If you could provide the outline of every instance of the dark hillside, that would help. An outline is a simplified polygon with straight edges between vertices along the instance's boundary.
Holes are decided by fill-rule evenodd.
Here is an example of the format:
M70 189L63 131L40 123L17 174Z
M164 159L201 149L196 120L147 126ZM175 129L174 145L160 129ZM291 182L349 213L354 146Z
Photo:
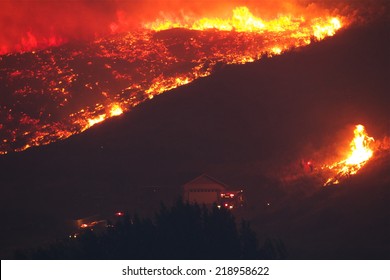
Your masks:
M363 174L352 179L338 190L322 191L302 200L302 204L287 199L274 171L305 156L334 145L351 133L350 126L359 123L364 124L371 135L378 139L390 134L390 54L389 22L376 22L366 26L359 26L340 33L334 37L312 45L277 57L264 59L252 64L222 67L211 76L171 91L141 105L125 115L115 118L62 142L0 157L0 211L2 217L1 254L8 254L12 248L29 246L64 235L67 230L64 224L66 220L119 208L148 213L158 204L159 196L145 195L142 187L153 186L167 187L166 192L161 192L161 198L169 202L177 193L175 188L200 173L207 172L233 185L243 186L251 196L248 214L257 226L260 235L272 234L285 240L293 258L352 258L376 258L389 257L388 223L389 203L389 161L384 160L378 167L369 169ZM267 198L286 202L266 215L263 208L255 204Z

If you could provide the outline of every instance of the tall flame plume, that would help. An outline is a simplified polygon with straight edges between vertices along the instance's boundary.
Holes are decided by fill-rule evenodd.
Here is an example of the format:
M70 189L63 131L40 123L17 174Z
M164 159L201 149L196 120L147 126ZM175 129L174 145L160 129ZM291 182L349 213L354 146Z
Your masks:
M356 174L372 157L374 152L371 147L374 141L374 138L367 135L364 126L359 124L360 125L356 125L354 132L354 137L350 144L350 150L349 154L347 158L331 165L325 165L322 169L328 169L334 172L335 175L327 179L327 180L324 184L324 186L334 185L339 183L341 178Z

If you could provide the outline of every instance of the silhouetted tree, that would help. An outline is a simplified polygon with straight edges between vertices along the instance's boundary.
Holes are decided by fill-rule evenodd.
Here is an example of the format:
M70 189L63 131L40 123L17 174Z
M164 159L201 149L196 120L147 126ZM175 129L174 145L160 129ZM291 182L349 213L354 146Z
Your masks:
M154 220L147 218L140 218L137 214L132 217L127 215L123 217L114 225L107 228L103 233L97 234L91 230L83 231L77 238L58 241L48 246L31 251L19 252L14 256L18 259L274 259L285 258L286 254L282 241L276 240L268 240L260 250L255 232L250 228L249 222L243 221L238 229L232 212L224 208L218 209L215 205L211 208L194 204L189 204L178 200L173 207L169 208L163 205L156 215Z
M265 242L263 246L260 250L260 254L259 255L264 259L286 259L287 257L287 251L285 247L283 242L279 239L272 239L268 238Z
M259 257L258 245L258 241L256 235L256 234L250 227L250 223L246 221L243 220L241 223L240 233L241 247L241 255L243 259L255 259Z

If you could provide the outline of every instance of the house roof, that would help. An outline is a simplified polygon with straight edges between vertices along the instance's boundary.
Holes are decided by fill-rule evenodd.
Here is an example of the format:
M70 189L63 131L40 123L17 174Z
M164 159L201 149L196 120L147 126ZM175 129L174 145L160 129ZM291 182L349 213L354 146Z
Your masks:
M224 188L229 189L230 189L230 186L210 176L206 174L201 174L201 175L184 184L183 187L183 188L187 188L191 185L198 184L208 184L212 183L220 185Z

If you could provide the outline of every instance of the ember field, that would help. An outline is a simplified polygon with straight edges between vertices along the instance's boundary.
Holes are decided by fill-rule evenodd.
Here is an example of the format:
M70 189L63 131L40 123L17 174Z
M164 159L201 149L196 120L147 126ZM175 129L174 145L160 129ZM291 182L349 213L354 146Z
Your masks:
M38 245L68 235L67 221L78 217L124 209L148 215L159 206L160 199L170 203L178 193L177 187L201 173L206 172L232 185L243 186L248 198L246 207L240 214L251 221L261 240L267 237L282 238L291 259L378 259L390 257L389 226L390 156L386 150L377 153L358 174L337 186L324 188L311 176L302 175L293 180L285 179L293 173L299 173L299 163L302 158L321 158L325 161L337 156L337 146L348 146L352 126L363 123L369 134L379 141L390 135L389 84L390 58L388 52L390 45L388 19L379 19L364 25L356 25L337 34L332 38L290 51L280 56L266 57L253 63L242 65L216 65L211 76L201 78L151 99L144 93L152 84L125 91L126 98L134 94L136 102L148 100L130 111L92 127L83 133L49 145L31 148L19 153L9 153L0 157L0 212L2 216L1 243L1 256L9 257L13 249ZM71 86L82 89L77 105L93 95L97 103L108 98L100 93L115 79L111 74L125 75L134 67L141 67L140 73L148 72L149 66L134 64L114 64L108 67L106 58L102 56L78 64L66 63L73 69L80 67L83 73L100 70L100 75L112 79L106 84L95 85L97 81L82 81ZM204 33L193 31L174 30L160 33L162 37L176 31L175 38L199 37L199 43ZM80 51L77 46L64 46L58 49L41 52L41 56L61 56L63 51ZM59 90L69 91L67 81L74 79L64 72L62 85L52 85ZM161 196L146 194L142 187L161 186ZM119 94L109 96L110 101L124 102ZM14 147L6 146L3 150L18 149L26 144L22 141ZM70 115L65 106L57 115ZM211 69L203 65L199 73L205 73ZM9 57L7 63L18 63L17 59ZM163 64L159 73L169 71ZM46 116L55 122L59 116ZM44 98L37 91L33 98ZM196 65L183 65L183 70ZM85 87L85 83L91 83L91 89ZM143 76L136 83L142 85ZM22 56L35 56L29 52ZM124 88L118 85L117 93ZM14 72L16 78L23 74ZM90 63L99 67L89 68ZM31 68L36 60L32 57ZM26 118L26 126L31 125ZM90 110L99 110L99 106Z
M16 151L22 151L34 146L45 145L81 132L110 117L117 116L143 102L169 90L189 83L198 78L210 75L218 64L242 64L260 59L261 57L278 55L287 50L306 45L333 35L342 27L346 28L353 18L344 18L327 16L308 20L297 18L279 17L260 29L252 30L253 26L240 23L236 24L244 30L228 30L215 28L197 29L179 27L162 29L158 27L143 28L98 39L91 43L67 44L60 47L21 53L11 53L0 57L0 90L3 96L1 100L0 154ZM243 17L242 21L256 20L247 8L243 7L233 10L235 17ZM265 24L258 18L258 24Z

